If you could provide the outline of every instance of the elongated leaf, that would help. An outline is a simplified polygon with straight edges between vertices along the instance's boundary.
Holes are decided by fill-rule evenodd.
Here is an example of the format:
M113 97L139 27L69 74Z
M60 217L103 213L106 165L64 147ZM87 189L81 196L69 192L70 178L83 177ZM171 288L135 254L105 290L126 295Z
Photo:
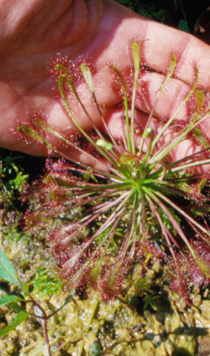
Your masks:
M93 84L92 75L90 69L88 65L84 63L82 63L80 67L84 78L88 86L88 87L91 92L94 92L94 88Z
M24 311L23 308L20 307L17 303L11 302L9 305L10 308L17 313L21 313L19 312Z
M25 297L29 297L29 291L28 286L26 282L24 282L23 285L24 295Z
M4 252L0 250L0 277L8 281L9 282L14 284L18 286L20 285L20 282L18 280L15 269L13 265L9 260Z
M135 41L134 41L131 46L132 52L132 54L134 66L135 72L134 70L135 79L135 83L137 80L139 75L140 65L140 49L139 44Z
M70 302L72 298L75 293L75 289L73 289L69 294L66 299L63 305L57 310L55 310L57 311L48 316L49 319L52 315L53 315L58 312L66 305Z
M75 289L73 289L69 294L66 299L62 307L58 309L61 310L61 308L62 308L70 302L72 298L75 293Z
M209 142L207 138L205 136L201 131L200 129L196 127L193 131L193 135L197 140L199 143L200 144L205 148L209 148Z
M1 307L8 304L13 302L13 303L18 301L22 301L24 299L20 297L15 295L7 295L3 297L0 300L0 307Z
M6 335L12 330L13 330L22 322L27 318L28 315L29 314L23 311L21 311L13 321L10 325L0 330L0 337L2 337Z

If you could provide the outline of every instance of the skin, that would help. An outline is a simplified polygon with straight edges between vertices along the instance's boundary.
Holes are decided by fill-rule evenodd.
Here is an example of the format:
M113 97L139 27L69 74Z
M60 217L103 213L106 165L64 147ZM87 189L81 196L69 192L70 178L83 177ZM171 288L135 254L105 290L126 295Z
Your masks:
M125 75L129 70L129 60L128 49L132 39L141 41L142 60L146 63L150 70L143 78L142 86L146 91L142 100L137 100L137 124L141 133L155 101L156 93L162 82L170 61L171 53L175 53L178 59L178 63L174 78L170 82L160 99L154 113L153 124L156 128L162 118L168 118L180 104L184 95L195 78L194 69L196 63L199 68L199 87L206 92L210 92L210 47L192 36L141 17L112 1L106 0L29 0L0 0L0 98L0 146L12 150L20 151L34 155L48 155L45 147L40 144L31 144L19 139L13 132L18 122L28 122L31 118L27 114L36 111L45 113L49 124L67 136L76 132L76 128L68 117L57 95L57 88L51 89L55 85L47 69L51 60L56 58L58 53L62 56L67 56L76 62L81 55L91 57L96 69L94 80L98 100L105 119L114 137L118 139L122 139L121 114L118 104L120 100L119 96L113 88L111 75L108 63L115 63ZM80 95L97 126L101 126L101 121L97 111L84 84L79 84L78 88ZM184 141L173 153L171 159L180 158L198 149L193 142ZM75 101L72 100L72 109L84 129L89 129L91 125ZM201 128L205 135L210 138L210 119L206 118ZM183 109L179 115L179 119L186 120L188 116L188 109ZM72 150L69 156L76 154L79 160L85 159L78 153ZM59 143L54 140L53 144L59 150ZM168 132L165 139L170 139Z

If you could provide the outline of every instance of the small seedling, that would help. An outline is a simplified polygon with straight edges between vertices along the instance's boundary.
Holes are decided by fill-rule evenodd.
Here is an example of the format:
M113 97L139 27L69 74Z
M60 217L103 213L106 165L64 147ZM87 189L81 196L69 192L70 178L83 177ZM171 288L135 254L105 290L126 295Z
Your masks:
M15 161L22 157L15 156L17 157L15 157L11 154L6 156L6 157L2 159L0 167L0 179L4 189L10 199L14 199L16 193L21 193L24 187L25 187L28 180L28 175L23 172L21 168L20 169Z
M33 297L31 293L29 293L28 287L26 283L22 285L20 281L18 280L15 269L13 265L9 260L4 252L0 250L0 277L10 283L15 285L18 289L18 294L8 294L4 296L0 299L0 307L6 306L13 310L17 315L13 321L7 326L1 329L0 330L0 337L3 337L13 330L21 323L30 315L34 316L41 325L43 329L46 346L46 356L51 356L48 334L47 326L47 322L54 314L59 312L64 306L70 302L74 293L73 289L69 295L68 295L63 305L57 310L49 315L47 315L45 311L37 301ZM28 302L31 306L31 308L34 312L30 311L28 313L23 306L24 305L28 304Z

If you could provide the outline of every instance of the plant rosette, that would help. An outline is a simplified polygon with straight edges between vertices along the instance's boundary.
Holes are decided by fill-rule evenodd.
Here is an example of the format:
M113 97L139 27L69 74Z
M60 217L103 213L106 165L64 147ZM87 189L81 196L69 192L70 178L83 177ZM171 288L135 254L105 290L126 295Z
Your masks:
M57 161L49 161L45 177L37 195L39 199L43 200L41 216L48 214L55 219L62 212L63 216L70 212L71 218L64 219L63 224L48 231L46 238L59 262L60 274L66 281L66 288L84 289L87 284L97 289L106 300L123 294L123 283L130 270L137 264L144 266L152 255L159 259L161 263L171 266L170 287L189 301L189 286L193 284L198 287L209 284L210 278L210 232L208 226L209 202L209 174L204 172L202 167L210 163L209 154L209 142L201 132L200 126L210 113L205 95L198 87L198 78L199 72L196 65L194 80L188 91L183 96L182 102L172 115L154 127L153 118L159 100L175 72L178 60L176 55L172 53L170 63L156 96L156 100L142 133L141 138L137 137L137 124L135 120L136 104L141 94L141 83L144 73L148 70L141 62L141 43L132 41L130 51L132 61L129 74L125 77L116 65L109 65L113 76L113 84L122 99L122 125L125 129L122 140L115 140L103 116L97 97L92 72L92 66L82 59L76 64L66 58L59 58L52 63L50 70L57 82L63 105L70 119L80 133L69 138L65 137L54 128L47 124L44 115L35 113L31 117L30 124L18 124L17 131L21 138L45 144L51 154L58 154L65 159ZM93 103L97 109L103 125L103 132L95 125L77 90L77 83L83 81L91 94ZM179 160L171 161L174 150L186 140L197 142L197 150ZM84 131L71 108L72 97L76 101L93 127L91 131ZM73 161L71 153L72 148L94 163L94 168L83 162ZM179 120L179 113L187 104L191 109L189 119L185 122ZM56 149L50 142L51 136L63 143L64 151ZM37 213L29 210L24 221L30 221L29 226L37 217ZM137 281L143 276L137 276Z

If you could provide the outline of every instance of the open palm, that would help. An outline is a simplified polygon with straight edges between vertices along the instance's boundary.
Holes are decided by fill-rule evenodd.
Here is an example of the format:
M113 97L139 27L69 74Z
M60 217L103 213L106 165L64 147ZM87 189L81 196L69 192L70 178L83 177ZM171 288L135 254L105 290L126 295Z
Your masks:
M119 97L113 88L111 74L108 65L110 61L118 66L125 75L129 70L129 56L127 52L131 39L142 41L142 59L149 69L142 82L142 88L145 93L143 100L137 101L137 122L143 127L155 102L157 91L160 87L172 53L177 55L178 63L175 75L167 90L161 98L154 113L154 125L164 118L169 117L179 105L182 99L181 93L185 93L194 79L194 65L197 64L200 70L199 86L206 92L210 91L210 47L191 36L141 17L111 1L95 0L54 0L49 2L45 0L22 0L15 3L11 0L0 0L0 73L0 146L13 150L17 150L36 155L47 155L44 147L40 145L29 145L22 141L18 141L11 129L15 127L17 120L29 120L28 112L40 111L46 114L49 123L67 135L74 133L76 129L68 117L57 96L57 89L52 90L53 83L52 78L47 69L51 60L56 58L58 54L77 61L80 56L89 56L96 67L94 78L98 100L105 118L115 138L121 138L120 118ZM100 118L84 85L80 84L78 90L93 119L97 125L101 125ZM84 129L90 128L90 123L79 108L77 103L73 103L73 111ZM210 137L210 120L206 119L202 129L205 134ZM187 109L180 111L180 119L185 120L188 114ZM176 156L184 155L183 146L175 152ZM185 143L186 149L190 146Z

